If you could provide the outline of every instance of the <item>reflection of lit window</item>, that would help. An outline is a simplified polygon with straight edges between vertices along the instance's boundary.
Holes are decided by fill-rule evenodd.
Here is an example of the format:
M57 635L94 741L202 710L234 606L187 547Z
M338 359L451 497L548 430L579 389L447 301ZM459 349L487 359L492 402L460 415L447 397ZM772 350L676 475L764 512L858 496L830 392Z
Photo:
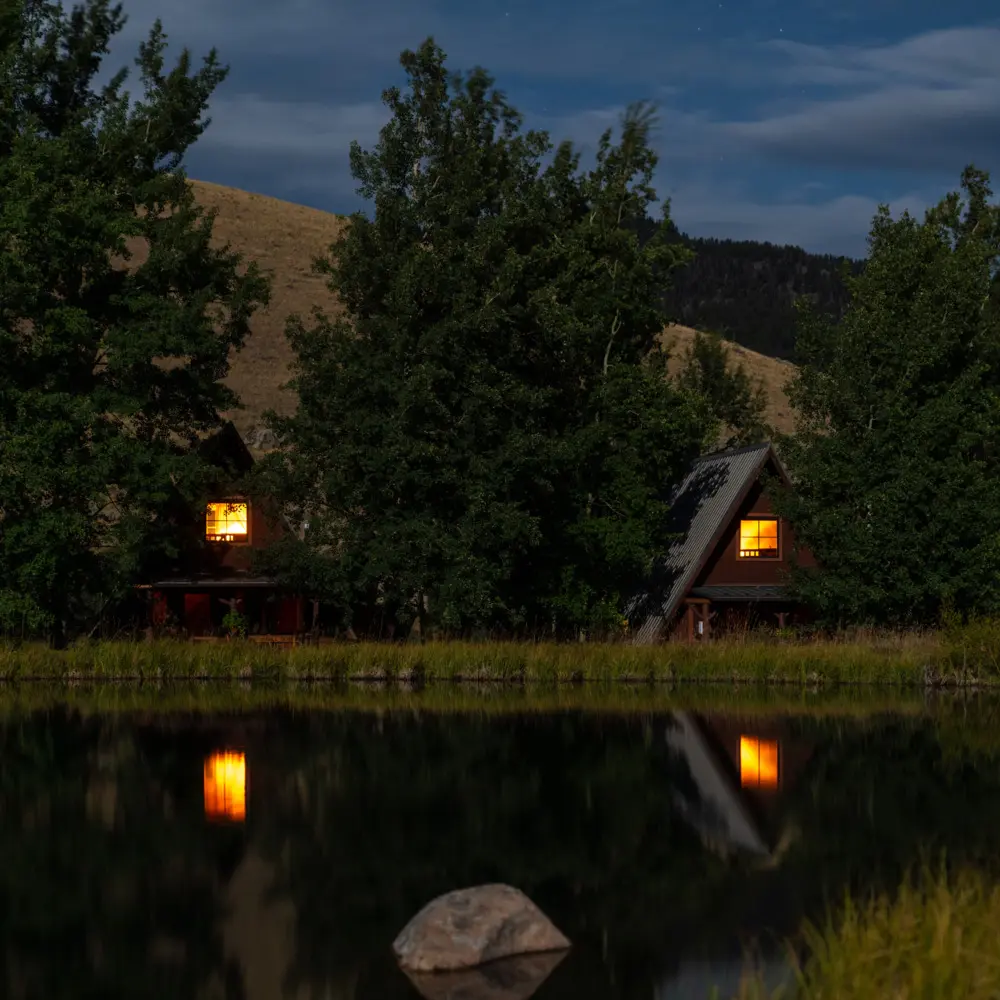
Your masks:
M778 788L779 772L779 750L777 741L767 741L741 735L740 742L740 770L741 786L754 788L773 789Z
M208 504L206 514L206 539L210 541L235 542L246 542L248 537L248 506L246 502L213 502Z
M739 558L778 558L778 523L777 519L754 518L740 521L740 537Z
M206 758L204 766L204 805L206 817L211 820L226 820L242 822L246 815L246 773L245 754L238 752L227 751L214 753Z

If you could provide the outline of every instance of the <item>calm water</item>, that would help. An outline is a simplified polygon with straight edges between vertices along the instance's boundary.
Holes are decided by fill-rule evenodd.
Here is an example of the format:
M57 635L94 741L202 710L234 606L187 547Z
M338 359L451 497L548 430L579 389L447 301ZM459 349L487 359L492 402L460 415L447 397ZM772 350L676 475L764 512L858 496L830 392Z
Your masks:
M867 719L730 716L718 712L621 716L581 714L507 716L281 712L225 716L94 716L63 712L9 716L0 724L1 992L10 997L418 998L419 994L392 962L388 946L399 929L429 898L452 888L501 879L527 891L576 944L536 991L537 998L706 998L712 985L733 986L748 942L756 941L773 974L781 976L781 939L846 889L891 884L928 849L958 860L996 856L1000 842L1000 756L994 753L996 705L955 703L942 711Z

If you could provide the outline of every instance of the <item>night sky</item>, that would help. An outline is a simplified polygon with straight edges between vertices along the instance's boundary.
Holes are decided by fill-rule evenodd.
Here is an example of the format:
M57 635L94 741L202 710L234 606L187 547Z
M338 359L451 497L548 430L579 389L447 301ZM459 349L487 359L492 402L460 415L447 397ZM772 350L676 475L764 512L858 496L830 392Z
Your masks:
M954 186L967 161L995 172L1000 189L1000 9L994 0L752 0L728 3L687 0L289 0L124 0L131 21L115 46L109 67L127 61L155 16L161 15L173 47L189 46L198 57L215 45L232 72L211 104L213 124L188 157L188 175L343 213L362 207L348 169L349 142L371 145L387 116L379 96L384 87L402 81L397 55L432 34L447 53L451 69L485 66L531 126L547 129L555 141L572 138L585 152L631 100L654 99L660 108L658 192L671 198L673 218L691 235L794 243L813 251L863 255L871 216L880 201L919 212Z

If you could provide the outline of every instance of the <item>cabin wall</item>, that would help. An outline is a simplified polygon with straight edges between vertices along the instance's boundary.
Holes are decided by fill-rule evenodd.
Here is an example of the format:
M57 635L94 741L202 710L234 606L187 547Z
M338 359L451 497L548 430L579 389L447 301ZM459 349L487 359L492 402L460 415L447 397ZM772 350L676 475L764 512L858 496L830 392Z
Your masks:
M291 635L305 631L307 624L305 601L300 597L284 594L270 588L241 588L235 580L232 588L180 588L152 593L150 623L156 626L173 625L182 629L184 634L195 637L221 634L223 621L229 610L235 610L246 617L250 634Z
M281 537L285 533L280 525L270 522L261 502L249 501L249 542L245 544L230 544L222 542L212 543L207 547L218 550L219 555L214 564L218 569L242 572L250 571L254 550L263 549Z
M184 557L183 575L210 576L251 573L254 552L263 549L281 537L285 532L280 522L275 523L268 519L266 507L261 501L249 501L249 541L244 543L206 542L204 535L205 524L203 511L197 522L199 537L198 545ZM239 494L227 494L224 498L238 499Z
M738 557L740 520L751 515L765 515L774 513L772 502L761 483L753 486L695 582L694 586L729 585L781 585L787 582L795 542L794 531L785 519L779 519L779 559L742 559ZM810 552L803 550L798 553L798 564L805 567L816 566L815 560Z

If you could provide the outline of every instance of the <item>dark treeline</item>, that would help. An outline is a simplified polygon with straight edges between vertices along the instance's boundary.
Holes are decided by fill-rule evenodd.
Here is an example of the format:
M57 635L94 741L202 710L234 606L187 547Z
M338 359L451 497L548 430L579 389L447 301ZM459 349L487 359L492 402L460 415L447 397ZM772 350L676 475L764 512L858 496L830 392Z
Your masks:
M663 308L671 321L700 330L715 333L768 356L794 360L798 319L796 303L803 299L822 314L839 320L851 299L841 271L845 266L853 274L860 273L864 262L831 255L810 253L799 247L748 240L691 237L672 227L671 240L693 252L693 258L672 273L670 282L663 293ZM648 218L639 223L640 240L651 238L659 224Z

